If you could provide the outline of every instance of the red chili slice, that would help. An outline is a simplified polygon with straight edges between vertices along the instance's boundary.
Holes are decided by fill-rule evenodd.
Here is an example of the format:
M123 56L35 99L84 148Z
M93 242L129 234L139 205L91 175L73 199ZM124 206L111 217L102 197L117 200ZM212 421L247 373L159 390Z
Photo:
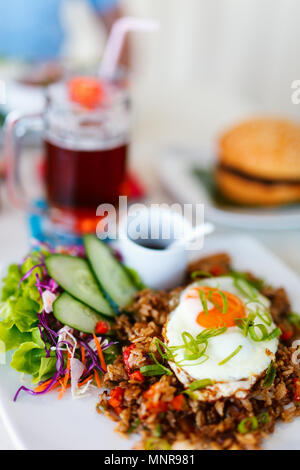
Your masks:
M138 382L144 382L145 380L145 378L140 371L137 370L137 371L132 372L130 375L130 379L132 379Z
M136 347L134 346L136 345L132 344L126 348L123 352L123 359L126 369L127 373L130 374L131 372L131 370L129 364L129 357L131 353L131 351Z
M300 379L298 378L294 378L293 383L294 381L294 390L293 401L298 402L300 402Z
M124 395L124 389L120 387L116 387L116 388L111 390L110 395L109 403L111 407L115 408L119 408L121 405L123 401Z
M96 326L95 332L97 333L95 334L106 334L109 328L108 327L107 323L103 321L99 321Z

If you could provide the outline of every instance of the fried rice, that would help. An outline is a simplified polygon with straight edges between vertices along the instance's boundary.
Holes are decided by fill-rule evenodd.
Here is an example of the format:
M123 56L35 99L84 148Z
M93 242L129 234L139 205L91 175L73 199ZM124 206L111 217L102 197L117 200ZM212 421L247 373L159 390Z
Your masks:
M208 403L198 401L191 395L183 394L184 387L174 374L168 375L144 377L139 373L140 368L152 362L149 354L153 353L157 360L161 360L155 341L155 337L163 341L162 330L170 313L177 305L182 287L169 292L155 292L149 289L138 292L132 305L116 319L116 335L122 346L122 353L113 364L107 366L107 372L104 378L104 390L101 394L97 409L98 413L104 413L117 422L116 431L125 436L137 433L142 437L136 449L210 449L251 450L259 449L264 438L273 432L277 421L281 420L288 422L300 415L300 397L298 396L300 372L299 366L292 361L292 356L295 351L291 345L299 332L297 324L290 321L291 309L286 293L282 288L276 289L265 285L248 272L249 278L256 282L258 288L271 302L271 313L273 320L283 331L274 363L275 375L270 383L266 386L266 371L261 375L245 399L227 398ZM218 254L200 260L189 267L187 283L191 281L190 274L195 271L208 272L216 277L232 271L230 257L225 254ZM255 422L255 426L248 432L247 427L241 430L239 424L244 421Z

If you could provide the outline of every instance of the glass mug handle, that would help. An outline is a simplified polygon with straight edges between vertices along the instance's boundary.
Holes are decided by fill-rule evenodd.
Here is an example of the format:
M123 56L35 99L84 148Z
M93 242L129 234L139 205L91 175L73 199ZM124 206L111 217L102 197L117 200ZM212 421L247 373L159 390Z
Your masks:
M38 113L29 115L23 114L18 111L12 111L6 118L4 133L4 154L6 169L6 184L9 197L14 205L28 212L40 215L45 213L45 209L38 208L29 200L23 187L20 175L21 144L21 140L29 131L36 130L43 130L44 126L42 113Z

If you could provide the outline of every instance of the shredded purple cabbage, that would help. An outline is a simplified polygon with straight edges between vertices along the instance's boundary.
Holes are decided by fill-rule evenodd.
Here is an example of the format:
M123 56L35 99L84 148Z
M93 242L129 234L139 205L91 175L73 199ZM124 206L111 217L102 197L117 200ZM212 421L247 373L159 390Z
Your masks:
M97 356L90 346L85 342L82 340L78 340L80 345L84 347L88 353L92 361L92 362L89 368L88 369L87 373L91 371L94 368L98 368L104 375L105 373L105 371L103 369L100 364Z
M115 345L119 343L117 342L113 342L113 341L104 346L102 347L101 345L102 351L104 351L110 347Z
M52 387L56 382L60 374L57 371L53 377L51 381L45 389L46 390L44 390L40 392L36 392L24 386L21 386L17 391L14 397L13 401L16 402L20 392L23 391L31 395L39 395L46 394Z

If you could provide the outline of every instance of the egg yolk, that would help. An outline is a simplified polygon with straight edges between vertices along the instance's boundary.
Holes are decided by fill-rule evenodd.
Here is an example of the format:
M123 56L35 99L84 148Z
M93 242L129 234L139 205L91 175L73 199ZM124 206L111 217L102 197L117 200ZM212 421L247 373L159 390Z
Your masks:
M244 305L240 299L235 295L225 291L220 291L219 289L208 287L195 287L188 291L186 296L187 300L192 298L201 300L200 291L204 293L208 303L215 305L210 309L209 307L208 311L202 310L197 316L196 322L203 328L211 328L232 327L236 325L235 320L246 317L246 311ZM223 296L227 299L227 306L225 309L225 304Z

